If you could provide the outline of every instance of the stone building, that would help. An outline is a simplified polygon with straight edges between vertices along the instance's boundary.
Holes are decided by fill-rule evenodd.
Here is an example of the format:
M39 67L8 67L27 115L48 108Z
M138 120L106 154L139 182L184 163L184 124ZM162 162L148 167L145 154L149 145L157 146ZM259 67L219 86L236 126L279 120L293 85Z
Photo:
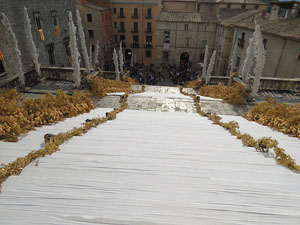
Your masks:
M252 18L257 15L261 14L263 12L253 9L255 10L248 10L231 17L226 18L222 20L217 23L215 43L214 44L214 49L216 49L217 53L216 62L214 70L214 74L218 76L224 76L228 75L228 67L230 63L230 55L231 53L233 40L235 24L243 20L248 18Z
M26 6L31 23L31 30L34 41L39 54L39 61L42 66L70 66L70 61L68 57L70 53L68 45L69 43L68 16L67 12L71 11L73 15L73 20L76 21L75 13L76 5L75 0L59 0L61 1L53 0L28 0L24 1L14 0L0 0L0 13L4 12L10 22L17 39L23 66L23 71L26 72L33 70L32 58L30 57L25 33L24 16L24 6ZM7 74L8 77L2 77L1 84L3 86L7 79L10 81L17 77L15 74ZM8 65L5 59L6 56L3 53L3 60L0 60L3 64L0 68L2 71L6 68L13 65ZM0 52L3 47L1 44L1 36L4 35L4 29L0 24ZM2 19L0 15L0 20Z
M217 18L215 15L208 16L197 13L173 12L161 12L158 20L157 33L157 44L156 48L157 60L157 64L163 63L179 65L187 61L193 64L194 68L200 68L198 63L203 61L206 44L208 45L210 54L213 52Z
M89 49L92 48L92 52L94 55L95 47L99 40L99 48L100 46L98 58L102 69L107 70L112 69L112 51L113 47L112 18L112 13L110 8L105 7L99 2L87 0L77 0L77 8L80 13L85 34L87 48Z
M266 50L266 60L262 76L265 77L290 78L300 78L300 18L286 19L280 19L270 20L260 17L257 20L262 32L264 46ZM248 46L248 40L252 36L254 29L254 22L252 18L248 18L235 24L235 28L233 38L233 46L237 45L237 57L235 66L239 68L244 60L246 55L246 50Z
M157 21L161 7L161 0L136 0L132 1L122 0L112 0L113 18L113 29L115 45L117 49L119 44L122 40L123 46L125 63L129 64L132 62L143 63L147 65L151 64L156 62L156 50L155 52L156 41L157 33L156 35Z
M196 0L164 0L163 3L163 11L172 12L189 12L191 13L196 12Z

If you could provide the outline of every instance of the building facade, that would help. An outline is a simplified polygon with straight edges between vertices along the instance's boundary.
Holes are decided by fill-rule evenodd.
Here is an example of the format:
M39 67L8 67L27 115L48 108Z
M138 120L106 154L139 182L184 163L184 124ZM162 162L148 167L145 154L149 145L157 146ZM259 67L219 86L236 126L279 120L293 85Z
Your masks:
M171 12L161 12L158 22L157 33L157 44L156 48L157 60L157 64L162 63L170 64L178 66L187 62L192 64L194 68L201 68L198 64L199 62L203 62L206 45L208 45L210 55L212 52L214 47L214 43L216 27L217 18L213 16L209 18L203 17L197 13Z
M82 24L84 28L86 43L88 49L92 49L93 56L98 40L100 48L98 54L98 59L100 63L101 69L108 70L112 69L112 56L113 42L112 37L113 39L112 26L112 16L111 9L94 3L87 0L81 0L77 2L77 9L79 10L82 21Z
M262 31L264 46L266 50L266 60L262 76L265 77L290 78L300 78L300 18L290 20L288 19L266 20L261 17L257 19ZM250 19L236 23L233 38L233 46L237 45L237 52L236 67L239 69L246 56L246 50L248 46L249 38L252 37L254 29L254 22Z
M39 54L39 61L42 66L70 66L69 34L68 21L68 11L72 11L74 23L76 21L75 12L76 8L76 4L75 0L49 0L45 1L35 0L29 0L20 2L19 0L0 0L0 13L4 13L8 18L11 24L12 29L14 32L18 43L18 47L21 53L21 58L23 66L23 71L26 72L33 70L33 64L29 52L25 31L25 27L24 22L25 18L24 9L24 5L27 9L31 24L31 31L35 45ZM1 38L4 34L4 29L0 22L0 51L3 55L2 57L1 70L9 72L8 67L12 67L16 65L10 65L6 59L5 53L1 51L4 47L1 43ZM16 74L8 74L7 76L13 77Z
M129 65L133 62L136 63L143 63L147 65L154 64L156 61L156 52L155 50L157 33L156 35L157 21L161 7L161 0L136 0L132 1L120 0L112 0L113 20L113 29L115 45L115 48L118 48L120 41L123 45L125 63Z

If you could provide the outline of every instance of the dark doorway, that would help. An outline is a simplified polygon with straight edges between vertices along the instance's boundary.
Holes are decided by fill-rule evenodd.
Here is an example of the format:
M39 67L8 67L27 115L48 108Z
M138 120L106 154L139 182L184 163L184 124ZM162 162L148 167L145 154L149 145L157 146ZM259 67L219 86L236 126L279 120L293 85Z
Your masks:
M55 59L54 51L55 47L54 44L50 44L46 46L46 47L48 54L50 66L54 66L56 64Z
M189 63L189 54L186 52L185 52L181 54L180 59L180 65L188 65Z
M0 58L0 74L4 73L5 72L2 60Z
M132 52L130 49L126 49L125 52L125 61L126 65L130 65L131 62Z

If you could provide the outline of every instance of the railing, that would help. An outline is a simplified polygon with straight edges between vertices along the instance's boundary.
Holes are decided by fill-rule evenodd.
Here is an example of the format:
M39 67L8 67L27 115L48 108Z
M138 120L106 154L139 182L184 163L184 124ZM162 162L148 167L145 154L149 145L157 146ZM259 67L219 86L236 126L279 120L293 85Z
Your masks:
M139 17L139 15L137 14L132 14L132 18L134 18L138 19Z
M152 29L147 29L146 27L145 32L145 33L150 34L152 34Z
M152 15L150 14L146 14L145 17L147 19L152 19Z
M261 77L260 82L259 90L266 91L289 91L293 92L298 91L300 90L300 78L283 78L265 77ZM211 79L210 83L212 84L221 83L227 84L229 80L229 77L219 76L212 76ZM251 79L253 80L253 76Z
M146 44L145 43L144 48L152 48L153 47L152 44Z
M118 14L118 18L125 18L125 15L123 14Z
M131 29L132 33L138 33L139 32L138 29L135 29L133 28Z
M140 44L138 43L132 43L131 46L133 48L139 48L140 46Z

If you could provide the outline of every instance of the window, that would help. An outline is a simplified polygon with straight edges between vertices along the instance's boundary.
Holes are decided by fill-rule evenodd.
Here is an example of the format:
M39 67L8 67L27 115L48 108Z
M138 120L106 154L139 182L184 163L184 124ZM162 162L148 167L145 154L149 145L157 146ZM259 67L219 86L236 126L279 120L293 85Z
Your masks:
M169 52L165 51L163 53L163 57L164 59L168 59L169 55Z
M90 38L94 38L94 30L88 30L89 39Z
M118 43L118 36L116 35L114 36L115 40L115 43Z
M139 42L139 36L135 35L133 37L133 42L134 44L138 44Z
M116 8L113 8L113 11L115 15L116 13Z
M300 59L300 49L297 54L296 59Z
M119 18L124 18L125 17L123 8L120 8L120 11Z
M53 42L52 44L47 45L46 47L48 55L50 66L54 66L55 64L55 58L54 51L55 47Z
M133 30L134 32L138 32L138 22L134 22L133 27L134 25Z
M92 52L96 51L95 50L95 45L93 45L89 46L92 48Z
M264 49L267 50L267 39L263 39L263 41Z
M150 8L147 9L146 19L151 19L152 17L152 9Z
M199 57L200 62L204 62L205 53L204 55L204 53L200 53L200 59Z
M198 2L197 7L197 12L200 12L200 4Z
M92 18L92 14L87 14L87 22L93 22Z
M260 5L256 5L255 4L254 9L258 10L259 6Z
M226 6L229 10L231 8L231 4L227 4Z
M207 42L207 40L202 40L201 43L201 48L206 48Z
M122 40L122 43L125 43L125 35L120 35L120 43Z
M204 26L204 31L208 31L209 26L210 25L206 24Z
M53 23L54 26L58 26L57 19L57 11L53 10L52 12L51 10L51 16Z
M150 46L148 47L152 46L152 36L146 36L146 46Z
M189 26L187 25L189 24L185 24L184 26L184 30L187 31Z
M146 50L145 55L147 58L151 58L152 57L152 53L151 50Z
M152 23L147 23L146 33L151 33L152 31Z
M120 30L118 31L122 32L125 32L125 27L124 22L120 22Z
M246 8L246 4L242 4L241 7L241 9L245 9Z
M236 61L236 65L234 66L239 67L240 65L241 58L239 57L237 57Z
M138 9L136 8L134 8L133 18L138 18Z
M245 36L245 32L242 32L242 34L241 38L238 38L238 44L237 42L238 47L244 48Z
M38 30L42 29L40 16L40 12L35 12L33 13L34 15L34 19L36 23L37 27Z
M117 22L114 22L114 28L117 28Z
M165 30L164 33L164 43L170 43L170 31L169 30Z

